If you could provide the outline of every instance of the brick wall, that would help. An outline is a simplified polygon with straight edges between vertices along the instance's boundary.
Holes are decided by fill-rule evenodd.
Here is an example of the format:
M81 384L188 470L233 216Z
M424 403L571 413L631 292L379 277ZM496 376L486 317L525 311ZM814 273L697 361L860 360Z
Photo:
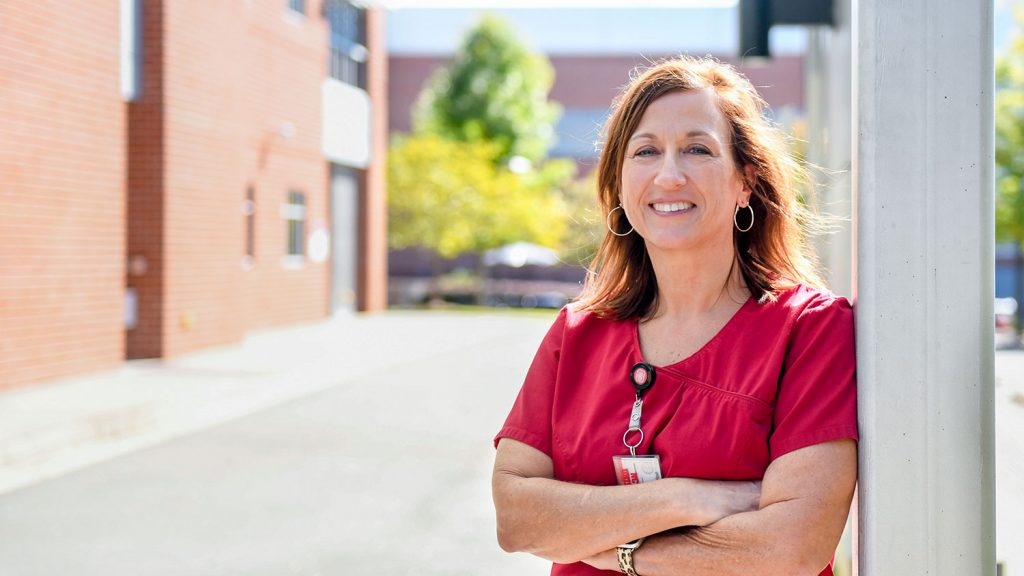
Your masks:
M362 257L359 276L358 297L358 308L364 311L379 311L387 308L387 208L386 173L389 129L388 118L389 82L386 32L387 28L386 13L381 7L367 11L367 42L370 53L367 90L372 102L372 161L365 173L362 210L360 222L362 237Z
M320 85L326 71L327 33L318 2L307 2L306 17L286 12L284 1L268 0L238 4L164 0L158 17L162 35L162 88L158 113L163 126L158 197L149 200L163 218L159 242L162 259L159 300L158 349L147 355L173 356L196 349L238 340L247 329L318 319L327 313L328 264L307 262L297 267L285 266L287 227L281 211L290 190L304 193L307 207L307 230L327 219L327 165L320 150ZM242 207L248 186L255 190L255 259L244 267L245 223ZM146 145L145 135L131 145Z
M327 74L328 26L321 16L321 1L306 1L306 17L296 19L285 14L284 2L264 0L246 14L249 36L247 65L238 84L251 101L245 108L245 151L231 207L240 216L238 205L244 194L244 184L252 183L256 192L256 245L253 266L241 274L242 300L239 320L244 330L323 318L328 312L329 262L313 263L307 259L301 268L291 269L282 264L287 251L287 223L280 213L290 190L305 194L307 237L312 227L329 225L328 188L329 166L321 150L321 85ZM240 227L235 239L242 254L243 233Z
M143 82L141 98L128 105L127 154L127 251L128 263L127 286L136 292L138 325L126 333L126 357L131 358L158 357L163 350L164 280L164 163L165 133L163 119L164 102L163 55L163 0L151 0L145 4L143 12Z
M5 3L0 11L0 388L117 366L123 358L171 357L197 349L235 342L251 329L320 319L328 314L329 263L287 261L287 222L281 213L291 190L305 194L307 232L328 224L328 165L321 150L321 86L327 70L328 32L320 1L308 1L306 17L289 12L283 0L199 3L188 0L147 0L144 4L144 80L141 100L128 104L119 96L119 3L99 2L69 10L63 2ZM376 198L373 215L363 223L374 230L365 245L376 250L368 281L380 294L369 296L367 308L379 307L383 301L383 197ZM248 188L255 191L255 258L246 262L246 222L243 206ZM123 311L126 284L137 296L137 326L125 333ZM377 173L373 189L384 188Z
M5 2L0 10L0 389L56 377L115 367L124 355L123 305L124 257L125 105L120 97L118 52L119 18L117 2L78 2L72 10L64 1L38 0L31 2Z

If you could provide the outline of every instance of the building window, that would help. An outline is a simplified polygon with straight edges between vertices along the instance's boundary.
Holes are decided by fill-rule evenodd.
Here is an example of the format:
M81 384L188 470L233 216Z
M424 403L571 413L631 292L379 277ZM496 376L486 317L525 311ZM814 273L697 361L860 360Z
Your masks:
M293 262L300 262L304 259L305 251L306 221L306 212L305 195L300 192L288 192L288 200L282 212L287 224L287 248L286 259Z
M242 213L245 219L245 254L243 258L243 267L247 269L254 265L255 249L255 189L250 185L246 190L246 194L242 206Z
M287 0L287 8L292 12L304 15L306 11L305 6L305 0Z
M330 30L330 42L329 73L330 77L355 86L366 87L366 63L369 54L365 44L365 11L354 6L350 2L343 0L326 0L323 6L324 16L328 22Z

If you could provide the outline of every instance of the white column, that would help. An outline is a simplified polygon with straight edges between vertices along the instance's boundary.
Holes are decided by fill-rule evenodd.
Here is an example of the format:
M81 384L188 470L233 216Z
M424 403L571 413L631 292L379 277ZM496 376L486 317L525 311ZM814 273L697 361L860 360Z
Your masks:
M854 2L854 180L857 242L856 301L861 445L857 538L859 575L865 576L924 574L931 576L993 575L995 571L994 505L993 304L994 167L992 3L924 0L861 0Z

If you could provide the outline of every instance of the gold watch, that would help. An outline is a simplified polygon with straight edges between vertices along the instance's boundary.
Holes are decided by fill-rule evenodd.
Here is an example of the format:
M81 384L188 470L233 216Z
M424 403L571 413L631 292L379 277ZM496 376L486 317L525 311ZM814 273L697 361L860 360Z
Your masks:
M640 546L644 541L644 537L639 539L617 546L617 557L620 570L627 576L638 576L633 564L633 554Z

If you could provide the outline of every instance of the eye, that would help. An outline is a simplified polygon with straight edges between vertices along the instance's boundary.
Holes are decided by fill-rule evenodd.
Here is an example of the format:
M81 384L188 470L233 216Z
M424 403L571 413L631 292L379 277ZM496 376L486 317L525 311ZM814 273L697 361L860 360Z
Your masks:
M643 147L632 154L629 158L644 158L654 156L658 154L657 148L649 147Z
M690 154L701 155L711 155L711 151L706 146L698 144L689 146L686 150L686 153Z

